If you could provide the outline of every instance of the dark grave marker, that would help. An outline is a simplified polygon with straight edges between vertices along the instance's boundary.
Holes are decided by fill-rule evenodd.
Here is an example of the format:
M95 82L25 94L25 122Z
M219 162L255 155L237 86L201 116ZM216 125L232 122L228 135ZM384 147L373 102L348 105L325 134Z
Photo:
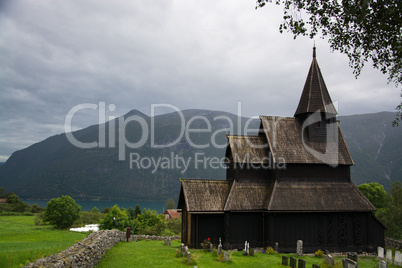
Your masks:
M288 266L288 257L286 256L282 256L282 265L287 266Z
M297 268L297 259L295 257L291 257L290 260L290 265L288 265L292 268Z
M303 259L298 259L298 268L306 268L306 261Z

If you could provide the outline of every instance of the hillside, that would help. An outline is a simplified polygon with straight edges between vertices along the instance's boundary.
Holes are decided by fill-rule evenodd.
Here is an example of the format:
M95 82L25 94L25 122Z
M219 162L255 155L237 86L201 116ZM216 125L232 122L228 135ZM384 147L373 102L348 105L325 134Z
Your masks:
M179 178L204 178L225 179L225 169L213 162L212 158L222 159L225 153L226 135L229 131L224 129L231 128L235 134L242 133L238 130L239 122L242 127L247 123L247 118L238 119L236 115L224 112L203 110L185 110L183 113L186 124L191 123L191 129L208 129L207 123L201 119L188 121L195 116L204 116L211 125L211 131L189 133L190 142L205 148L194 148L184 136L175 145L165 148L152 148L151 131L142 137L143 131L139 122L132 122L126 125L126 136L129 143L141 142L141 137L146 138L145 144L138 148L126 148L125 161L119 160L120 142L118 132L119 127L118 118L105 124L105 148L81 149L71 145L64 134L56 135L22 150L16 151L0 169L0 186L15 193L25 199L48 199L67 194L78 200L165 200L170 197L177 198L180 187ZM402 159L401 146L402 128L391 128L394 113L380 113L340 117L342 130L356 165L352 170L352 180L357 184L375 181L381 183L388 189L391 181L402 180ZM177 112L154 117L154 144L166 145L178 139L182 124ZM94 125L73 133L75 138L82 142L98 141L98 126ZM151 118L133 109L124 118L135 115L141 117L149 126L152 122ZM259 125L259 120L252 120L249 129L256 129ZM116 131L109 136L109 128L114 126ZM211 145L212 139L222 148L217 148ZM220 130L216 136L211 136L216 130ZM132 166L130 169L130 153L132 157Z
M236 115L223 112L200 110L187 110L183 112L186 125L193 116L205 116L211 124L211 133L190 133L189 138L196 145L208 145L208 148L193 149L184 137L175 145L165 148L151 148L151 134L149 130L145 144L139 148L134 149L126 148L125 161L119 161L119 150L118 119L106 123L106 148L81 149L71 145L64 134L56 135L22 150L15 152L0 169L0 185L8 191L12 191L25 199L47 199L67 194L76 199L87 200L141 200L146 201L159 200L163 201L170 197L177 198L180 185L179 178L184 177L225 179L225 169L205 167L199 160L215 157L223 158L225 153L226 135L229 131L221 131L213 138L222 148L210 147L211 135L214 131L230 127L229 120L216 118L224 116L230 119L236 131L238 127L238 119ZM176 112L155 117L154 145L165 145L173 142L178 138L182 124L180 118ZM98 140L98 127L94 125L73 133L76 139L82 142L92 142ZM126 125L126 135L128 142L135 143L140 141L143 132L138 122L132 122ZM134 115L141 116L150 127L151 118L134 110L125 115L125 118ZM190 128L200 128L204 129L208 127L204 120L193 120ZM109 126L115 124L115 148L111 148L114 144L109 142ZM130 153L134 154L133 160L141 158L142 162L138 161L130 167ZM255 119L249 126L255 129L259 127L259 122ZM158 170L151 160L160 161ZM240 122L242 126L247 122L247 118L241 118ZM191 159L189 163L183 163L181 159Z
M382 113L355 115L342 117L337 118L341 121L341 128L346 140L356 166L351 169L352 180L357 185L368 182L378 182L383 185L388 191L392 181L402 180L402 127L392 127L392 122L395 118L395 114L388 112L380 112Z

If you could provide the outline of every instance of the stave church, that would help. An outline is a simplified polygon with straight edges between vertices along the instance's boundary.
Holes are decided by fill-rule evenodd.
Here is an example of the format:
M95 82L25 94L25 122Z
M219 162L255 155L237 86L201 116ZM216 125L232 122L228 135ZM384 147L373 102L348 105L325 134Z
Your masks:
M202 179L182 179L178 205L178 209L182 209L182 242L190 248L201 248L201 243L209 237L216 245L221 237L224 249L242 249L246 240L253 247L272 247L277 243L280 252L295 252L297 240L302 240L304 252L314 252L320 249L335 252L374 252L378 246L384 247L384 234L385 226L372 214L376 209L351 181L350 168L354 163L340 128L340 122L336 120L337 113L326 86L316 59L316 50L314 46L312 61L298 106L293 117L260 116L260 125L258 135L254 136L227 135L226 162L227 169L226 180Z

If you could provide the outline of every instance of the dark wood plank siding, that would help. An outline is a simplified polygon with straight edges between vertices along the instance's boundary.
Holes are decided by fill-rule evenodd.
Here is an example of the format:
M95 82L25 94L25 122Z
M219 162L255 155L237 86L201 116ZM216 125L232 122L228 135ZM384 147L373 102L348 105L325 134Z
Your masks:
M328 165L310 164L287 164L285 169L277 169L278 181L290 180L294 180L303 181L303 180L310 181L334 181L338 182L343 181L350 181L350 167L345 165L339 165L335 168Z
M221 238L223 244L223 228L224 214L199 214L198 217L198 244L199 248L202 245L200 245L205 239L210 238L211 243L213 243L216 247L219 243L219 238Z
M305 252L314 252L319 249L324 250L329 250L335 252L359 251L371 252L379 246L384 246L381 224L372 217L370 213L284 213L270 214L268 213L265 220L266 224L268 246L272 246L278 241L280 252L295 252L297 240L303 240L303 247ZM373 231L379 234L373 236Z
M244 248L245 241L249 241L250 247L262 247L264 243L263 230L263 213L245 213L235 212L230 214L230 244L233 249L240 249Z

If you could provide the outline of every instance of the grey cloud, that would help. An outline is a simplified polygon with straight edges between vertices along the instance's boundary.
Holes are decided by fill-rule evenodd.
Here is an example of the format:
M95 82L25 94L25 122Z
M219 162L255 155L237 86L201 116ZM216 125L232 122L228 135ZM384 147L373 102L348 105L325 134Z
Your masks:
M63 131L64 119L69 110L80 103L92 103L97 104L101 101L116 105L115 117L136 108L149 116L151 103L168 103L183 109L200 108L237 113L237 102L241 100L243 116L266 115L293 115L304 84L310 63L313 41L301 38L294 40L290 34L279 34L278 26L282 19L282 9L274 5L258 10L254 10L254 2L222 0L192 1L88 1L28 1L15 0L0 2L0 59L0 119L2 123L0 155L5 159L14 151ZM318 61L333 99L340 101L341 115L393 110L399 99L399 91L386 83L386 78L376 70L367 68L359 79L355 80L345 56L330 52L328 44L322 40L316 40ZM96 112L88 110L77 115L74 122L76 129L97 123Z

